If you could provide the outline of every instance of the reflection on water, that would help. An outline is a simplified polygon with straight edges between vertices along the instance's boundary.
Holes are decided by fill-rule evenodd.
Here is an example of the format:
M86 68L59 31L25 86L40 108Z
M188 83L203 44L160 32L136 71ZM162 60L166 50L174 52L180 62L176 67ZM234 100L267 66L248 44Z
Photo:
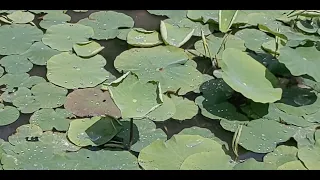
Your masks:
M228 132L221 128L218 120L211 120L206 118L199 114L190 120L180 121L172 120L168 120L162 123L158 122L156 123L158 128L162 128L168 135L168 139L174 134L179 133L182 129L194 126L205 127L211 130L217 137L226 142L231 143L233 133ZM104 56L107 61L105 68L115 76L119 78L120 74L113 66L115 58L122 52L129 48L128 44L124 41L115 38L115 39L104 41L98 41L101 45L105 47L100 54ZM135 23L135 27L139 27L148 30L155 30L159 31L160 21L161 20L165 19L165 17L151 15L147 11L143 10L114 10L128 15L132 17ZM10 135L14 133L17 128L22 125L29 123L30 115L29 113L28 115L22 114L17 121L9 125L0 127L0 138L7 140ZM81 19L88 17L92 13L98 10L89 10L88 12L82 13L78 13L71 11L66 12L72 17L71 22L74 23L78 22ZM31 75L46 77L46 71L45 67L34 65L32 70L28 73ZM242 159L253 157L261 162L263 155L251 153L245 153L239 158ZM193 44L200 38L198 37L192 37L182 48L193 48ZM211 65L204 61L204 64L198 64L198 68L202 66L206 68ZM194 94L191 93L189 98L194 100ZM227 153L232 156L234 155L230 152ZM34 22L38 25L39 22ZM231 147L231 144L228 145Z

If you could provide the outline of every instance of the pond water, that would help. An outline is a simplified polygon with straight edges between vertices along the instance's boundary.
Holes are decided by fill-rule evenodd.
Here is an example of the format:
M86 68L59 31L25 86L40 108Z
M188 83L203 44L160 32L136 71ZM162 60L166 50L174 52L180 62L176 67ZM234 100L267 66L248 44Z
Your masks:
M167 134L169 139L173 134L178 133L184 128L195 126L201 127L205 127L211 130L216 136L222 140L227 142L231 142L233 133L228 132L221 128L219 121L210 120L204 117L199 113L195 117L189 120L181 121L172 120L168 120L162 123L157 123L158 128L162 128ZM100 54L104 56L107 61L105 68L115 76L119 78L120 74L113 66L113 62L118 55L129 48L126 42L118 39L114 39L101 42L103 41L98 41L101 45L105 47L103 51ZM135 27L139 27L148 30L155 30L159 31L160 20L165 19L164 17L151 15L147 11L143 10L114 10L128 15L133 18L135 23ZM27 124L31 115L25 114L21 114L19 119L13 123L9 125L0 127L0 138L7 140L9 136L15 133L16 128L24 124ZM84 13L78 13L71 11L66 12L72 17L71 22L75 23L84 18L88 17L92 13L97 11L95 10L90 10ZM260 161L262 160L264 154L258 154L247 152L243 149L240 149L240 159L244 159L252 157ZM45 67L38 66L34 65L33 69L28 73L31 75L35 75L39 76L46 77L46 71ZM212 65L203 63L199 63L198 68L199 70L210 67ZM198 38L193 38L183 47L191 47ZM187 98L193 99L195 98L194 94L188 94ZM229 154L232 155L231 151ZM231 144L228 145L231 147Z

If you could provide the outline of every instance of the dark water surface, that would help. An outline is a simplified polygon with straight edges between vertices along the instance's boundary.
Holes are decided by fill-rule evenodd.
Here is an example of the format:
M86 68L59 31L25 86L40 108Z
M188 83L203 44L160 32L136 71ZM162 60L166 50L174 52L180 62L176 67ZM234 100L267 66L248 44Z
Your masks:
M203 117L200 113L193 118L189 120L180 121L174 120L168 120L164 122L157 123L157 127L163 129L167 134L169 139L173 135L179 133L182 129L194 126L205 127L209 129L220 139L229 143L229 147L231 148L231 144L233 133L228 132L223 129L220 125L218 120L213 120ZM128 45L125 41L117 39L111 39L113 40L101 41L97 41L106 48L100 53L107 60L107 64L105 67L108 71L112 73L115 77L119 77L120 73L114 68L113 63L116 57L122 52L128 49ZM139 27L148 30L155 30L159 31L160 21L161 20L165 19L165 17L151 15L147 11L143 10L114 10L128 15L132 17L135 23L135 27ZM21 114L18 120L13 123L9 125L0 127L0 138L7 140L9 136L16 132L16 128L24 124L28 124L31 114ZM74 23L78 22L81 19L88 17L92 13L98 10L89 10L88 12L82 13L78 13L71 11L66 12L72 17L71 22ZM260 161L262 160L264 154L258 154L247 152L241 148L239 154L241 154L240 159L246 159L252 157ZM40 66L34 65L32 70L28 73L31 75L46 77L46 69L44 66ZM190 48L198 38L192 38L188 43L183 46L184 48L186 47ZM204 69L210 67L211 65L207 63L198 64L198 68ZM194 99L196 95L192 94L187 98ZM229 155L234 156L230 150L228 153Z

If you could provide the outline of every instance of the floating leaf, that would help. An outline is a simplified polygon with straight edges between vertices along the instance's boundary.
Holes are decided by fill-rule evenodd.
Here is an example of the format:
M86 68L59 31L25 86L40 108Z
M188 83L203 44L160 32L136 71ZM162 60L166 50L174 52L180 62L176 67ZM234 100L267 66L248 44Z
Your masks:
M74 43L85 42L94 35L94 31L91 27L80 24L76 24L66 23L64 24L59 24L51 26L48 28L42 39L42 42L46 45L54 49L61 51L68 51L72 50L72 47Z
M245 161L234 166L233 170L274 170L277 168L272 164L268 164L263 162L259 162L252 158L250 158Z
M14 107L10 106L5 106L2 104L0 104L0 126L2 126L10 124L14 122L19 118L20 114L18 110Z
M43 133L41 128L38 126L30 124L25 124L27 125L23 125L17 128L16 133L10 136L9 137L8 139L10 143L11 144L15 145L22 144L28 141L32 141L33 138L37 138L41 136L42 136Z
M194 31L194 29L186 28L181 28L161 21L160 25L160 29L162 38L166 44L173 45L171 46L179 47L186 43L192 36Z
M245 46L249 49L256 52L263 52L263 50L261 48L262 44L266 42L270 41L271 37L270 37L265 33L261 31L254 29L245 29L241 30L236 33L235 32L235 36L245 41Z
M187 17L191 19L192 20L198 21L202 21L203 23L207 23L210 19L210 21L218 24L219 20L219 10L188 10Z
M80 150L81 147L76 146L70 142L67 138L66 134L64 133L55 132L47 131L48 132L44 132L39 139L39 141L53 148L54 152L54 153L67 152L72 152Z
M34 26L23 24L13 24L11 25L6 25L0 26L0 33L2 38L0 42L0 54L3 55L21 54L29 49L33 42L40 41L42 37L43 34L41 30Z
M64 105L67 110L80 117L91 116L95 116L108 115L117 118L121 117L121 113L119 109L115 104L108 91L103 92L99 89L95 88L89 88L85 89L80 89L76 90L69 94L68 93L67 99L65 105Z
M142 47L150 47L158 45L163 43L161 39L160 34L156 31L148 31L141 28L133 28L128 32L126 37L127 43L133 46Z
M106 60L100 55L97 55L93 57L85 59L79 57L74 54L70 54L67 52L65 52L51 57L47 63L47 77L49 81L57 85L70 89L90 87L94 87L99 84L103 82L107 79L109 73L103 68L106 64Z
M34 17L35 17L32 13L19 10L15 11L7 16L7 17L15 23L19 24L23 24L28 23L32 21L33 21Z
M273 152L272 152L264 156L263 161L266 163L272 164L276 166L277 167L279 167L286 163L293 161L298 160L297 155L298 150L296 147L292 146L279 145Z
M140 120L133 120L134 126L136 129L136 131L134 127L132 144L130 150L137 152L139 152L145 147L149 145L154 141L160 139L167 139L167 135L166 134L163 130L156 128L156 124L150 120L148 119L142 119ZM121 121L122 125L123 123L123 128L121 132L116 136L122 138L123 138L123 144L128 147L130 143L130 122L129 120Z
M289 47L284 47L280 49L280 54L279 58L278 58L280 62L286 65L286 66L290 71L292 75L296 76L305 75L305 74L309 75L314 78L317 82L320 82L320 74L316 67L320 65L318 59L320 53L317 49L317 48L313 46L311 47L300 47L293 49Z
M118 39L122 40L127 41L127 39L128 33L133 29L129 28L131 29L120 29L119 30L118 29L119 33L117 36Z
M34 124L38 126L44 131L49 131L53 130L53 128L59 131L67 131L69 126L70 121L68 120L66 115L63 113L64 109L55 109L57 110L51 109L42 109L33 113L31 117L30 118L30 124Z
M53 56L60 53L59 51L52 49L45 45L41 42L37 42L33 44L32 45L25 53L22 54L25 56L34 64L37 65L46 65L48 60Z
M223 62L221 67L223 71L222 73L222 77L225 82L236 91L241 93L248 98L249 98L256 102L268 103L269 102L274 102L281 99L282 90L279 88L273 88L273 86L269 79L272 80L276 79L264 66L255 60L245 53L239 50L233 48L229 48L224 51L222 58ZM255 74L254 78L251 74Z
M22 73L20 74L6 74L0 78L0 85L6 85L6 90L10 90L9 91L13 90L13 88L18 87L25 87L30 88L36 84L43 82L46 82L44 78L36 76L28 76L30 75L26 73Z
M152 143L148 146L141 150L138 159L139 164L143 169L148 170L179 170L184 161L189 157L194 154L204 152L208 152L213 151L221 156L225 155L224 151L222 150L221 145L213 140L206 138L204 138L198 135L174 135L172 138L166 141L164 140L157 140ZM154 156L155 153L158 156ZM179 154L179 156L176 155Z
M131 17L124 14L112 11L101 11L93 13L87 18L83 19L82 19L77 23L92 27L94 31L93 39L102 40L106 40L115 38L119 33L119 28L131 28L134 26L134 22L132 18Z
M146 10L151 14L161 16L166 16L170 18L173 18L186 17L187 13L187 10L173 10L175 11L171 10Z
M319 170L320 168L320 148L317 146L312 147L304 146L306 147L299 148L298 153L298 157L309 170Z
M153 121L164 121L171 118L175 113L176 111L176 106L172 100L168 96L164 95L162 95L163 99L163 103L158 107L154 110L147 114L146 117L147 118Z
M72 18L68 15L62 12L59 12L55 13L49 13L44 16L43 17L39 24L43 29L47 29L53 25L63 24L70 21L71 19Z
M24 73L29 71L32 69L33 65L27 58L27 57L20 55L10 55L4 57L0 60L0 64L4 67L7 73L15 74Z
M31 91L33 95L34 95L36 100L40 102L41 106L41 108L54 108L59 107L64 104L66 100L66 96L68 92L67 89L62 88L54 85L48 82L43 82L45 83L40 83L32 87Z
M132 73L128 72L118 79L110 83L108 87L112 98L120 110L123 118L142 118L162 104L163 100L162 99L162 95L160 89L159 84L151 82L146 83L142 82Z
M4 74L4 70L0 65L0 77Z
M176 96L171 96L171 99L175 105L176 111L172 117L174 119L181 120L190 119L195 116L198 112L198 108L196 104L194 102L182 97Z
M79 146L83 147L91 145L92 146L99 146L106 143L112 139L121 129L121 124L116 120L112 118L107 116L108 117L94 117L90 119L89 118L79 119L78 119L71 121L67 135L70 141L76 145Z
M236 18L237 16L238 10L219 10L219 29L220 31L225 33L228 32L233 23L233 22Z
M291 138L294 134L295 133L295 129L289 126L287 126L272 120L260 119L256 120L254 120L249 122L247 126L243 126L243 127L240 138L240 142L239 144L246 149L257 153L265 153L273 151L278 143L285 142Z
M24 114L32 113L40 109L41 105L42 104L38 101L32 96L29 96L25 97L22 96L15 98L12 102L14 106L16 106L21 113L26 113Z
M92 41L91 42L83 44L74 44L73 47L74 50L78 56L83 57L90 57L94 56L103 50L105 48L102 46L100 46L100 44L96 42Z
M292 161L282 164L284 165L279 166L277 170L307 170L303 164L302 165L301 161L297 160L293 161Z
M150 48L133 48L124 52L117 56L115 60L114 65L118 71L130 71L136 74L142 82L156 81L160 82L161 86L162 92L171 91L176 92L178 89L180 94L182 95L196 88L202 83L202 76L200 72L193 67L184 65L188 60L187 54L181 49L176 47L170 46L157 46Z

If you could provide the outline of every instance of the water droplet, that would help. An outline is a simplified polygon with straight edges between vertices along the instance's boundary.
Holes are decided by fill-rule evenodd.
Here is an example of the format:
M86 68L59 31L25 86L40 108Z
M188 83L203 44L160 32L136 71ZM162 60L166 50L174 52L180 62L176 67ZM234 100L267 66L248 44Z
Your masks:
M133 99L132 102L135 103L138 101L135 99Z
M16 39L14 38L16 37L12 37L12 40Z

